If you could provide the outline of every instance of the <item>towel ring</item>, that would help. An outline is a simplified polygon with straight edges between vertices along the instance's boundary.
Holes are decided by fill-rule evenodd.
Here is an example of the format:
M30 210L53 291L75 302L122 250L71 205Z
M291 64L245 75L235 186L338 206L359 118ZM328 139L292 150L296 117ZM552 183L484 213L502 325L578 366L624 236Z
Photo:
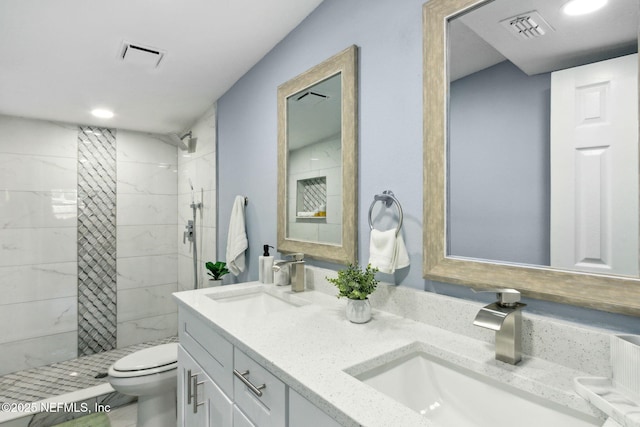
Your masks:
M398 236L403 223L403 211L400 203L394 195L393 192L389 190L385 190L382 194L377 194L374 196L374 200L370 206L368 216L368 220L371 231L374 229L372 221L372 214L373 208L376 202L380 201L384 203L386 207L390 207L394 202L399 212L399 217L398 224L396 230L396 236Z

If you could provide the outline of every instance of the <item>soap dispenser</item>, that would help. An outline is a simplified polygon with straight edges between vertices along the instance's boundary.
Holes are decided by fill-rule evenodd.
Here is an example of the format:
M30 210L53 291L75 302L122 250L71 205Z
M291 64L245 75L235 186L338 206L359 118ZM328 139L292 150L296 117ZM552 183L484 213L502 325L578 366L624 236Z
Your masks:
M263 245L263 255L259 256L259 282L266 284L273 284L273 271L274 257L269 255L269 248L275 248L267 244Z

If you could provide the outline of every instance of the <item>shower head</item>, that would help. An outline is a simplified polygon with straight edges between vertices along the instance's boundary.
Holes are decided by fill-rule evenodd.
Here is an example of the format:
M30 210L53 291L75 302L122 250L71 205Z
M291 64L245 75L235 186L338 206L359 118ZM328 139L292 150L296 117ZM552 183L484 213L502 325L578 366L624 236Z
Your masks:
M188 153L195 153L196 149L197 142L198 138L192 137L190 136L187 142L187 149Z
M159 135L160 139L169 144L177 147L184 151L186 151L189 153L194 153L196 150L197 138L192 137L192 133L191 131L181 136L176 133L172 133L161 135ZM184 141L188 136L188 140L186 142Z

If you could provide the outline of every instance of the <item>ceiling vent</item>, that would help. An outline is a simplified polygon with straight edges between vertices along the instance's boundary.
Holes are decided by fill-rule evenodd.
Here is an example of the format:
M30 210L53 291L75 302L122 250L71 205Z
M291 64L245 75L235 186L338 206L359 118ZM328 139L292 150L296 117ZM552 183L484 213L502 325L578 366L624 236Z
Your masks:
M500 24L517 37L526 40L537 38L542 36L554 30L537 11L531 11L500 21Z
M315 105L329 98L328 96L317 92L311 91L306 91L300 95L295 98L295 100L303 105Z
M153 68L157 68L160 64L165 54L165 52L151 47L125 42L124 41L120 56L121 60L127 63Z

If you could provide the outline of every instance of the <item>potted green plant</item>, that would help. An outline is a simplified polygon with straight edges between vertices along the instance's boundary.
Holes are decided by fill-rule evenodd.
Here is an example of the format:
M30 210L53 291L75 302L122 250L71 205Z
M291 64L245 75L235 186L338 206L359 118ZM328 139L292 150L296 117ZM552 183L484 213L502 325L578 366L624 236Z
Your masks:
M230 271L226 268L226 263L221 261L214 262L208 261L210 262L206 262L205 266L207 270L207 274L211 277L209 280L211 286L220 286L222 281L222 277Z
M349 264L347 269L338 271L338 278L327 278L327 280L338 288L338 298L347 297L347 302L346 313L348 320L354 323L367 323L371 318L371 309L368 297L376 288L379 281L375 279L375 275L378 271L377 267L373 269L369 263L364 271L357 265Z

